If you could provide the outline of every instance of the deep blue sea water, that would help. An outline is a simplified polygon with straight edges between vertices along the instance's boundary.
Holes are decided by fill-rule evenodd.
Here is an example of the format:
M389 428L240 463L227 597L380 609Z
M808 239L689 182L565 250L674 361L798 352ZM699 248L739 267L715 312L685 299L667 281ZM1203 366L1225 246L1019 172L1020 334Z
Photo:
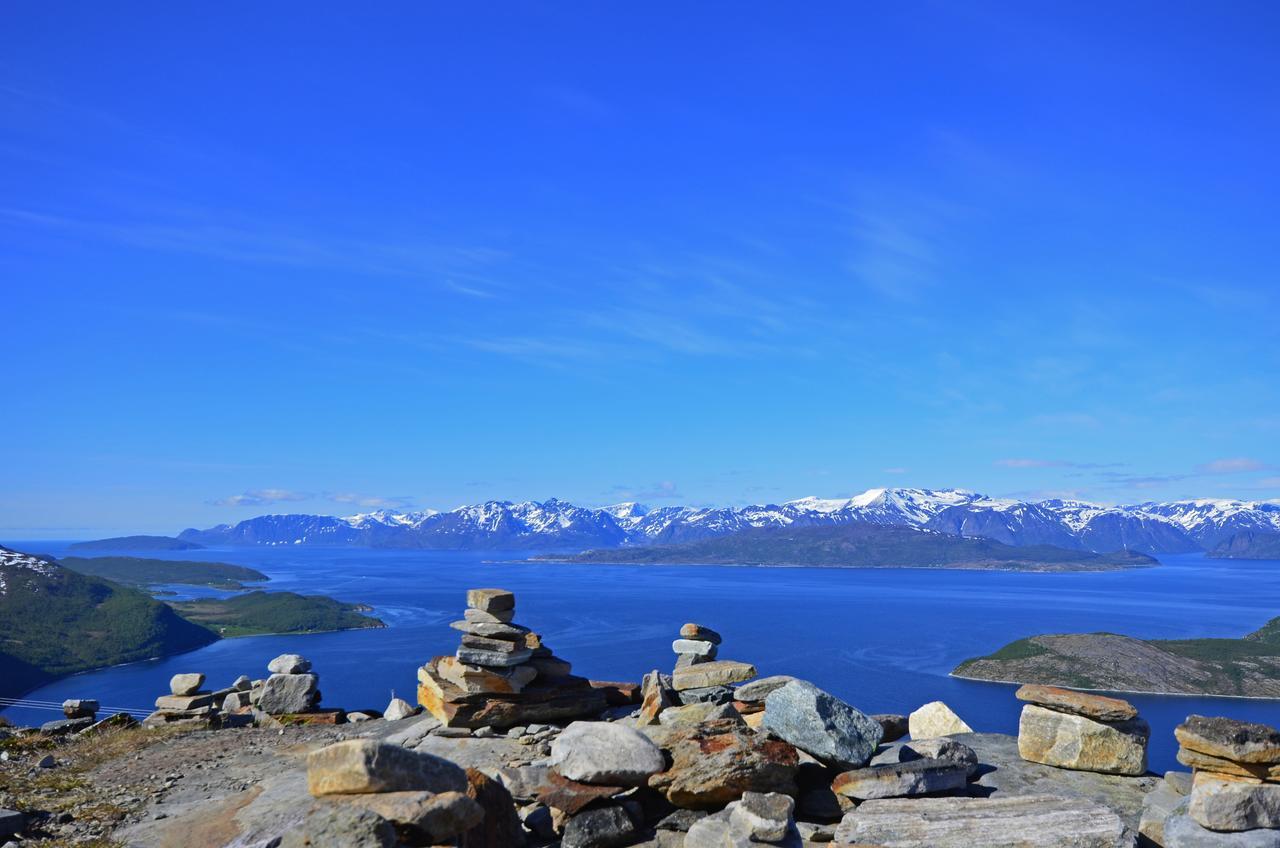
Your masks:
M599 679L636 680L652 668L671 669L670 643L685 620L708 624L725 636L720 657L754 662L762 675L785 673L807 678L867 712L907 712L930 700L945 700L977 730L1016 733L1019 708L1011 686L950 679L946 673L961 661L1037 633L1109 631L1150 639L1243 635L1280 613L1280 562L1215 560L1196 555L1166 557L1158 568L1102 573L1044 574L914 569L846 569L560 564L492 561L512 554L321 548L230 548L140 554L164 558L230 562L260 569L272 578L267 588L321 594L372 605L389 628L302 636L266 636L225 640L184 655L77 675L28 694L28 698L59 702L67 697L92 697L111 707L148 708L175 672L204 671L213 686L224 686L240 674L265 677L267 661L283 652L301 652L313 661L327 705L383 708L393 692L413 700L418 665L456 648L458 633L446 625L461 617L467 587L498 586L517 592L517 622L531 627L580 674ZM1280 724L1280 701L1129 695L1152 726L1151 763L1154 770L1177 768L1172 728L1191 712ZM65 553L66 542L13 542L12 548L58 556ZM21 724L49 720L52 713L12 708L4 714Z

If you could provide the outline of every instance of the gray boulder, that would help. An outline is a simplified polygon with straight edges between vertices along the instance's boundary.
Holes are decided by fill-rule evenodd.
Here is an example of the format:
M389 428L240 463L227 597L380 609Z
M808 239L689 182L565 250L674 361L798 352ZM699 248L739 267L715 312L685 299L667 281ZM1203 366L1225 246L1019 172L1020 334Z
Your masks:
M189 696L194 695L199 691L205 680L205 675L201 673L180 673L172 676L170 682L170 693L175 696Z
M318 678L316 674L300 673L274 673L266 680L258 704L260 710L273 715L303 713L312 709L315 703Z
M309 672L311 668L311 662L298 654L283 654L273 659L268 665L268 670L274 674L299 674Z
M632 728L619 723L587 722L571 722L552 744L549 765L566 778L583 783L616 786L639 786L644 784L650 775L663 771L666 762L661 750L651 739Z
M1233 780L1215 779L1202 772L1196 777L1189 803L1189 815L1202 826L1212 830L1234 832L1263 828L1280 829L1280 784L1257 784Z
M794 680L770 693L765 700L766 709L760 729L791 744L829 766L847 769L862 767L867 763L882 739L882 729L879 723L855 708L806 681Z

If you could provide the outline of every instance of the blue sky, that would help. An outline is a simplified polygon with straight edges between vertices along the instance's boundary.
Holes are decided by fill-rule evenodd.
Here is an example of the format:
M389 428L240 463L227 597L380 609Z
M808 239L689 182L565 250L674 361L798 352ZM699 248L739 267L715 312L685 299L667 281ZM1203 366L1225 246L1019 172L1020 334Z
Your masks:
M1068 494L1112 503L1191 496L1280 498L1280 166L1280 96L1274 83L1280 12L1275 4L1110 3L704 4L327 4L86 4L9 3L0 33L0 267L6 328L0 424L0 535L50 538L202 526L269 511L355 512L388 505L448 507L490 498L733 504L849 494L876 485L959 486L1023 498Z

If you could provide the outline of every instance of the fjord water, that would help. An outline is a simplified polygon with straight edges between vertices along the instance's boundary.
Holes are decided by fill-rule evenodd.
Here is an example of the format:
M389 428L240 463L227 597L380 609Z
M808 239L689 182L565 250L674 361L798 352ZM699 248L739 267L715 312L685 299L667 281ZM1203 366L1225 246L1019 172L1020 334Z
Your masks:
M635 680L654 667L669 671L674 659L669 646L683 621L704 622L724 634L721 657L754 662L762 675L785 673L810 679L867 712L907 712L930 700L945 700L977 730L1016 733L1019 708L1012 686L959 680L946 676L961 660L990 652L1015 639L1039 633L1109 631L1147 639L1243 635L1280 613L1280 562L1207 559L1199 555L1165 557L1157 568L1097 573L1048 574L920 569L851 569L559 564L512 561L523 555L507 553L264 547L152 553L145 556L237 563L269 574L268 589L320 594L371 605L389 628L297 636L266 636L225 640L183 655L92 672L57 681L26 696L55 703L69 697L95 697L106 707L148 708L175 672L204 671L213 687L225 686L239 674L263 677L268 660L284 651L302 653L314 662L326 704L350 709L385 706L393 692L413 700L417 667L433 656L454 651L459 633L447 625L460 617L467 587L500 586L517 592L517 621L534 629L581 674L598 679ZM1152 726L1151 765L1154 770L1177 768L1172 728L1191 712L1280 724L1280 701L1173 696L1129 695ZM25 542L13 547L60 557L65 543ZM51 713L16 709L5 713L13 720L30 724L51 719ZM182 587L183 594L210 595L204 590Z

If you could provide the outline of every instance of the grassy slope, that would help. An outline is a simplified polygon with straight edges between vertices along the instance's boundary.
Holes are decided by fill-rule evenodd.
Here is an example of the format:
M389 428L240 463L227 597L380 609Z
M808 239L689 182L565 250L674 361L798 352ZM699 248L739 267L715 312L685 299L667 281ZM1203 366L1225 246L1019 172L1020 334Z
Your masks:
M145 586L166 583L196 585L235 590L244 588L243 582L261 582L269 579L266 575L251 568L223 563L188 562L120 556L86 558L66 557L59 561L65 567L77 572L135 586Z
M0 694L15 695L58 676L94 668L185 651L211 643L217 637L205 628L181 618L173 609L140 591L65 569L58 569L49 576L27 577L0 597Z
M222 600L210 599L171 603L183 616L224 636L240 636L273 633L305 633L386 626L380 620L361 614L359 605L343 603L324 596L304 596L289 592L271 592L256 591Z
M1017 547L985 539L923 532L909 528L848 524L822 527L754 529L708 539L679 544L591 551L559 559L576 562L774 565L801 565L847 567L938 567L1041 570L1092 570L1154 565L1157 561L1137 553L1100 554L1062 549L1046 545Z

